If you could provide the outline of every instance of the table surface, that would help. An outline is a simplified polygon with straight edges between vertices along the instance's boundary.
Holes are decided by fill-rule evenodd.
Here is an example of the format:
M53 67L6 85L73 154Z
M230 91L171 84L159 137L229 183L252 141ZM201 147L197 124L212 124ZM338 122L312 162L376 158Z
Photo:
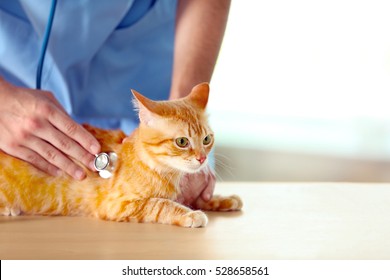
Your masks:
M305 183L218 183L215 192L222 194L239 194L243 200L244 206L242 212L218 213L208 212L209 222L206 228L190 229L166 225L107 222L92 218L76 217L44 217L38 216L0 217L0 259L185 259L301 259L390 259L390 184Z

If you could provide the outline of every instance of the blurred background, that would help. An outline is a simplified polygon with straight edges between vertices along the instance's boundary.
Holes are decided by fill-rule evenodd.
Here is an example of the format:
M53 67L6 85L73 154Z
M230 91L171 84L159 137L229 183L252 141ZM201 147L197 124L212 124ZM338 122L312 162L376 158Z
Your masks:
M232 2L229 20L223 44L211 85L209 109L211 123L216 135L216 170L220 181L315 181L390 182L390 1L364 0L333 0L323 1L301 0L276 0L270 1L246 0Z

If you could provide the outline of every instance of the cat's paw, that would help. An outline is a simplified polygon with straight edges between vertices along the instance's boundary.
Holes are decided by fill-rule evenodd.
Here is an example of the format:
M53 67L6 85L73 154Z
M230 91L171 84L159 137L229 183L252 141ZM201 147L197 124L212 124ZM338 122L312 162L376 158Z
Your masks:
M14 208L5 207L1 207L0 210L0 215L7 216L19 216L21 212L20 209Z
M185 227L189 227L193 228L200 227L204 227L207 225L208 221L207 215L201 211L192 211L183 215L183 216L179 224L180 226Z
M221 204L228 207L219 211L238 211L242 209L243 205L243 203L241 199L238 195L233 195L226 198L224 199L228 200L228 202L224 204L224 203Z
M242 209L243 205L243 203L240 197L236 195L232 195L227 197L217 195L213 197L208 201L207 202L201 199L197 199L199 200L196 202L196 207L203 210L210 211L238 211Z

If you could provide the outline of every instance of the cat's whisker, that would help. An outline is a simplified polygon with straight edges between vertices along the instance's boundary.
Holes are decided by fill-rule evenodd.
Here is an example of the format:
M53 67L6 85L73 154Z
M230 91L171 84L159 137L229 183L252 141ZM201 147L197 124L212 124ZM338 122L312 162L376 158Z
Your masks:
M235 169L237 169L224 161L217 159L215 160L216 166L221 167L222 167L226 170L230 170L231 171Z
M217 171L214 172L214 173L217 179L217 181L224 182L224 180L222 176L221 177Z
M232 162L231 158L228 157L222 154L216 153L215 154L215 161L219 163L221 165L226 168L233 169L233 168L230 164L230 162Z
M230 158L227 156L223 154L215 152L215 154L214 152L215 157L222 158L228 161L232 161L231 158Z
M234 171L235 169L235 168L229 165L224 161L220 160L216 158L215 161L216 167L219 167L215 169L218 170L218 168L223 171L230 175L233 179L234 177L233 169ZM222 182L223 181L221 176L219 176L219 178Z

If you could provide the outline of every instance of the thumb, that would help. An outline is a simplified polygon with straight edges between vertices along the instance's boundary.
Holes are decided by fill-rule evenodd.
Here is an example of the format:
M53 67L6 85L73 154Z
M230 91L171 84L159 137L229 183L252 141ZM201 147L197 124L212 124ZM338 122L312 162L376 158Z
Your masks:
M205 188L202 192L201 194L201 198L205 201L209 201L212 197L214 192L216 180L216 178L214 174L210 169L208 172L208 177L207 184Z

